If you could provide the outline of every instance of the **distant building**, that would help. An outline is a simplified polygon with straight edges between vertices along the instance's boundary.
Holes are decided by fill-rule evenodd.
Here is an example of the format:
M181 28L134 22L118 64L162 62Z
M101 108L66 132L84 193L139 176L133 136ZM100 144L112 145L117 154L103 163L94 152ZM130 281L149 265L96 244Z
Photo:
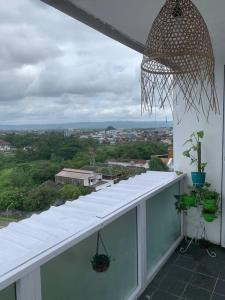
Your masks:
M165 143L163 144L171 145L172 143L172 136L171 138L169 137L166 138L161 140L161 142Z
M129 167L142 168L149 169L149 160L138 160L122 161L112 160L108 160L107 163L110 166L118 166Z
M103 181L110 182L108 183L114 184L119 182L122 177L122 175L120 171L115 171L115 169L112 170L111 166L109 166L106 164L98 164L94 166L86 166L81 169L88 170L103 174L102 175L102 176Z
M2 140L0 140L0 151L4 152L12 150L10 149L12 148L10 143L6 141Z
M55 180L56 184L71 184L79 186L83 186L92 188L97 191L106 187L111 186L111 184L102 180L102 174L99 174L93 171L84 170L76 169L72 169L64 168L62 171L55 175Z

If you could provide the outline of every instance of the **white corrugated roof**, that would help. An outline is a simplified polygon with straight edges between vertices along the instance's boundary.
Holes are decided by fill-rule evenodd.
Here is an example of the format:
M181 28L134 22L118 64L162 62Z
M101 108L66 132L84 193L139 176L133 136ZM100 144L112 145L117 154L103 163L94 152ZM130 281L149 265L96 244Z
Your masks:
M13 278L21 272L32 266L32 264L41 264L63 251L67 248L101 228L118 212L124 212L141 201L146 197L158 192L162 189L175 182L180 180L183 176L179 177L174 173L154 172L147 172L102 190L86 196L82 196L77 200L71 202L67 202L63 205L59 207L53 207L39 215L35 214L28 219L23 220L17 223L12 223L7 227L0 230L0 288L4 286L4 282L9 280L9 278Z

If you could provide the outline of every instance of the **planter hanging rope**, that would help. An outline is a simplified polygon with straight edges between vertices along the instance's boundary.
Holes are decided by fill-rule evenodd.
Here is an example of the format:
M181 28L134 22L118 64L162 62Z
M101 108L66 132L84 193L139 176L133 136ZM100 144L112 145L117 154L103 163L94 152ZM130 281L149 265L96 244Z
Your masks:
M106 272L108 269L110 265L111 259L109 255L101 235L98 231L97 238L96 253L92 259L91 263L92 265L93 270L94 270L99 273ZM104 255L102 252L101 254L99 253L100 247L100 242L104 251Z
M208 120L210 110L215 113L219 113L219 108L215 85L215 74L214 76L215 63L211 40L205 21L196 7L191 0L167 0L153 24L148 37L145 47L143 59L141 66L142 104L142 111L146 110L152 112L153 108L157 107L162 108L169 106L173 112L176 112L176 106L179 105L179 101L183 99L185 106L184 113L190 110L194 110L198 116L202 112Z

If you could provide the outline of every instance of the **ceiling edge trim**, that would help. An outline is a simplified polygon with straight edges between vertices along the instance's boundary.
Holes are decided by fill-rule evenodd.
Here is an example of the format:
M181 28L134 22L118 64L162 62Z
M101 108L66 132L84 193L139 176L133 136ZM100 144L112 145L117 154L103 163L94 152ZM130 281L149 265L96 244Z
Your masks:
M91 27L109 37L125 45L138 52L143 53L144 51L144 45L138 42L109 24L99 19L80 8L76 5L72 3L68 0L42 0L40 1L44 2L49 5L52 6L68 15Z

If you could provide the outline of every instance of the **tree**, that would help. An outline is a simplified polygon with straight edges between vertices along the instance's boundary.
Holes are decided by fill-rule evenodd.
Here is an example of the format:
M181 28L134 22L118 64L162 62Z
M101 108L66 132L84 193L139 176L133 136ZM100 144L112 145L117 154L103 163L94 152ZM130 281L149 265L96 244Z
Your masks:
M23 207L25 211L42 211L48 209L56 200L60 198L59 191L52 187L40 187L42 188L38 188L31 192L30 192L28 196L23 203Z
M13 168L12 172L10 176L10 182L13 187L15 187L19 188L23 187L23 189L27 190L32 187L33 187L34 183L33 180L30 175L30 171L31 167L27 164L23 164L21 165L16 166L18 167Z
M62 187L62 189L60 189L60 193L61 199L66 200L72 199L73 200L77 199L81 194L80 188L77 186L71 184L67 184Z
M160 159L161 158L156 157L152 157L150 161L149 168L152 171L168 171L169 169L166 164L163 163Z
M30 172L30 176L34 182L34 183L39 184L40 184L48 180L54 180L55 174L56 174L60 171L62 167L61 163L49 161L40 161L40 162L33 164L31 169Z
M8 210L6 209L13 210L23 210L23 204L27 199L27 198L26 194L18 189L13 189L15 190L9 189L11 190L6 190L0 194L0 209L3 210Z

